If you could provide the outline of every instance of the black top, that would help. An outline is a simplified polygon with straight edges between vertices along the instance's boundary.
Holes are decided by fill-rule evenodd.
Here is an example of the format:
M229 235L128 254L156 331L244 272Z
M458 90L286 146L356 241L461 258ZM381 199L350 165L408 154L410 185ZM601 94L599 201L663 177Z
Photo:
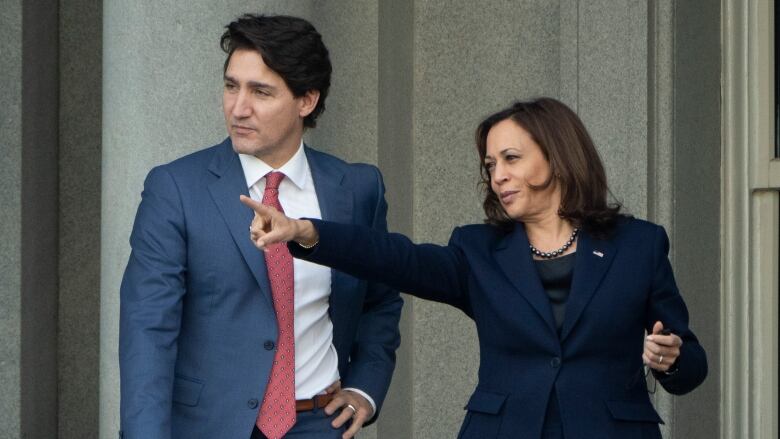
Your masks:
M548 296L559 337L560 336L571 286L576 252L553 259L534 260L534 264L542 284ZM551 392L546 411L542 434L542 439L563 439L563 430L558 399L554 387Z
M549 298L554 319L559 336L562 328L566 307L566 303L569 296L572 280L576 252L552 259L540 260L534 260L534 264L543 286Z

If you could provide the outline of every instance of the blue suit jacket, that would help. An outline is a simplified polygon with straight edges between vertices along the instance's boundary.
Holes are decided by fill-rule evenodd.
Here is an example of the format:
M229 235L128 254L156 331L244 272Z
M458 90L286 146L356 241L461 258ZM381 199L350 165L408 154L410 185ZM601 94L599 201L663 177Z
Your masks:
M134 439L173 438L249 438L264 394L274 354L277 327L263 254L252 245L247 232L254 213L239 202L239 194L249 195L241 164L228 138L223 143L153 169L147 178L130 240L132 251L121 287L119 358L121 377L121 436ZM388 389L400 340L398 324L402 302L396 291L333 270L329 309L342 386L360 388L373 398L379 409ZM377 230L386 230L386 205L380 172L371 165L350 164L307 147L306 152L323 218L362 225Z
M624 219L609 240L600 240L582 231L578 239L572 284L560 337L556 329L549 302L533 264L524 227L518 223L510 233L487 225L473 225L455 229L448 246L415 245L402 235L379 233L370 229L314 220L321 240L312 252L290 243L294 256L330 266L363 278L381 281L419 297L455 305L475 321L480 345L479 384L465 407L468 411L459 436L465 438L540 438L550 392L556 392L566 439L615 438L661 438L658 423L662 422L650 402L644 379L640 374L645 333L658 319L684 340L676 374L659 378L662 385L673 394L687 393L701 383L707 374L706 355L688 326L688 311L677 289L668 257L668 238L663 228L641 220Z

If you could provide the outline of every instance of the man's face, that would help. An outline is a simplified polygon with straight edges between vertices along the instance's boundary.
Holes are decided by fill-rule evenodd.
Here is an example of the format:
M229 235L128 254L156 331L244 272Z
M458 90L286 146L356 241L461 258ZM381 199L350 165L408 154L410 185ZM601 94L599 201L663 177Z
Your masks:
M231 56L224 76L223 105L226 126L236 152L256 156L270 166L277 168L284 164L298 149L303 131L303 120L314 108L320 94L316 91L311 91L301 97L296 98L287 86L282 77L267 66L258 52L251 50L235 50Z

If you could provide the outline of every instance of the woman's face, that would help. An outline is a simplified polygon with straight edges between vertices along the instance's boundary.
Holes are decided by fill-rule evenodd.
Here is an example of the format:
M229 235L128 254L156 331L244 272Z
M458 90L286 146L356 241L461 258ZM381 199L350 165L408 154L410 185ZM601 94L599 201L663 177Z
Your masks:
M542 185L550 176L550 167L539 146L527 131L511 119L506 119L492 126L487 136L485 164L490 176L491 187L509 217L517 221L528 222L538 221L550 215L557 215L560 204L560 190L555 181L543 190L532 190L529 185Z

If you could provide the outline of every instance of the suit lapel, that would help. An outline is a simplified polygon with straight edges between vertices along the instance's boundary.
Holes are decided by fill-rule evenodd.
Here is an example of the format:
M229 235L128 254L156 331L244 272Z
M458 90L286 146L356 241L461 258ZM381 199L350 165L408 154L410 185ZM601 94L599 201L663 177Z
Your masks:
M344 175L342 167L329 163L326 156L306 146L305 150L323 220L349 224L354 223L354 204L353 193L349 188L342 186ZM337 292L348 290L351 284L357 284L356 279L336 270L331 270L331 288L329 313L334 329L334 341L340 333L342 322L345 318L337 313L350 308L340 306L338 297L345 297Z
M557 339L557 334L548 297L543 288L541 282L534 266L529 247L529 243L524 228L521 224L516 224L512 233L508 235L500 242L495 251L495 257L501 269L512 284L532 306L544 321Z
M233 152L229 140L222 144L227 146L217 152L208 169L219 178L208 186L210 194L229 229L234 241L266 298L267 303L273 310L270 285L268 280L264 256L252 243L249 237L249 226L253 218L253 212L239 201L239 194L249 196L246 180L237 154Z
M596 240L583 230L578 238L575 264L569 298L567 302L565 315L561 335L562 342L569 334L589 302L610 266L615 256L616 248L610 241Z
M307 159L311 172L323 220L344 223L353 223L353 192L348 188L342 186L341 184L344 178L344 174L342 170L334 166L327 166L320 154L306 146L305 151Z

